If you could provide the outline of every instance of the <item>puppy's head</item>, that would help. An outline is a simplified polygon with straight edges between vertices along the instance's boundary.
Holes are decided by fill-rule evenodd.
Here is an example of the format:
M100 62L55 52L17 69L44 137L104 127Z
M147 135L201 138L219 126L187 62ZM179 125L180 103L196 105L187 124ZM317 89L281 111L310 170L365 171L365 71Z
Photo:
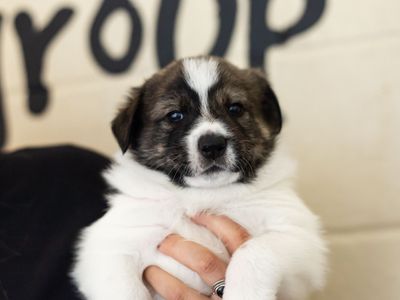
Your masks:
M273 149L275 140L282 127L281 112L275 95L265 78L260 72L248 69L242 70L219 58L211 57L185 58L172 63L151 77L140 87L133 89L126 105L122 108L112 124L113 132L123 152L131 151L138 162L152 169L165 173L174 183L184 186L206 187L219 186L237 182L248 182L256 176L257 169L265 163Z

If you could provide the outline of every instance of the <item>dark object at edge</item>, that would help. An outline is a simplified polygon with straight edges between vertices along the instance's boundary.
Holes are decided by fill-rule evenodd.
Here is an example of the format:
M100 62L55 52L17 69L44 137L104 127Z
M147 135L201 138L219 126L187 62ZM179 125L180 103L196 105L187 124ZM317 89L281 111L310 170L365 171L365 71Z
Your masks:
M100 173L110 164L106 157L91 151L71 146L53 147L24 149L10 153L0 153L0 300L70 300L81 299L68 276L73 259L73 248L80 230L103 215L107 207L104 197L107 187Z

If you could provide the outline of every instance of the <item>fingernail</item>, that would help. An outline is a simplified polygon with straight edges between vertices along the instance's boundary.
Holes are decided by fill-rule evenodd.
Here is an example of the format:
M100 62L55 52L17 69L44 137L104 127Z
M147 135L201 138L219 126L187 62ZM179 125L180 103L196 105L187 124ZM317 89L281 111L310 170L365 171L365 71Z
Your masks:
M190 218L192 222L197 223L199 223L199 217L200 216L196 215Z
M163 238L157 246L158 251L159 250L163 242L167 239L169 235L167 235L167 236Z
M161 242L157 245L157 249L159 249L164 242L169 238L177 234L174 233L171 233L169 234L163 238Z

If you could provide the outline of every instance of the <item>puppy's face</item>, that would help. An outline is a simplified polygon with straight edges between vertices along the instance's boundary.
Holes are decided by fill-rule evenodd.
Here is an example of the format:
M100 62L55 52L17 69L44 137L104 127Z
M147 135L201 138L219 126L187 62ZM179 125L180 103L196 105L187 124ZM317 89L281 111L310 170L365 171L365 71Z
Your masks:
M198 57L176 61L154 75L140 87L133 89L127 104L114 119L112 129L123 151L130 150L138 162L152 169L165 173L174 183L184 186L205 187L220 186L235 182L248 182L256 176L256 171L268 158L274 146L275 139L281 128L282 122L280 110L276 97L265 79L259 72L252 70L241 70L221 59L212 57Z

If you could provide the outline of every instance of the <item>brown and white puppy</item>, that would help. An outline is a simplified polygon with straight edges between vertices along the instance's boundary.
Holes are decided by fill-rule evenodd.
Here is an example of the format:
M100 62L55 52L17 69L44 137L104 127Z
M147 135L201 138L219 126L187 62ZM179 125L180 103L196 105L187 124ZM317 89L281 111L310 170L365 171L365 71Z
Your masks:
M276 298L290 300L302 299L313 289L321 287L324 281L325 249L319 233L319 222L292 190L291 180L294 170L293 163L282 152L276 140L282 126L282 118L277 98L263 75L255 70L242 70L217 57L195 57L174 62L150 78L140 87L133 89L128 101L113 121L112 129L122 150L111 167L104 175L116 192L109 196L110 209L104 216L84 231L77 252L77 261L72 275L82 293L90 300L112 299L121 300L159 298L147 290L140 277L147 265L158 265L190 286L206 294L210 292L210 288L195 273L155 250L158 244L166 235L174 232L207 247L224 260L230 260L226 276L225 299L271 300ZM253 237L234 253L230 259L222 243L208 231L193 224L188 217L204 211L226 215L245 227Z
M267 82L260 72L252 70L241 70L232 65L217 58L200 58L174 62L148 80L142 87L133 89L128 103L113 122L113 131L123 151L130 148L136 160L149 168L158 170L165 173L177 184L184 185L199 176L224 171L236 174L233 178L241 182L248 182L256 176L256 170L268 159L282 125L281 113L276 96Z

